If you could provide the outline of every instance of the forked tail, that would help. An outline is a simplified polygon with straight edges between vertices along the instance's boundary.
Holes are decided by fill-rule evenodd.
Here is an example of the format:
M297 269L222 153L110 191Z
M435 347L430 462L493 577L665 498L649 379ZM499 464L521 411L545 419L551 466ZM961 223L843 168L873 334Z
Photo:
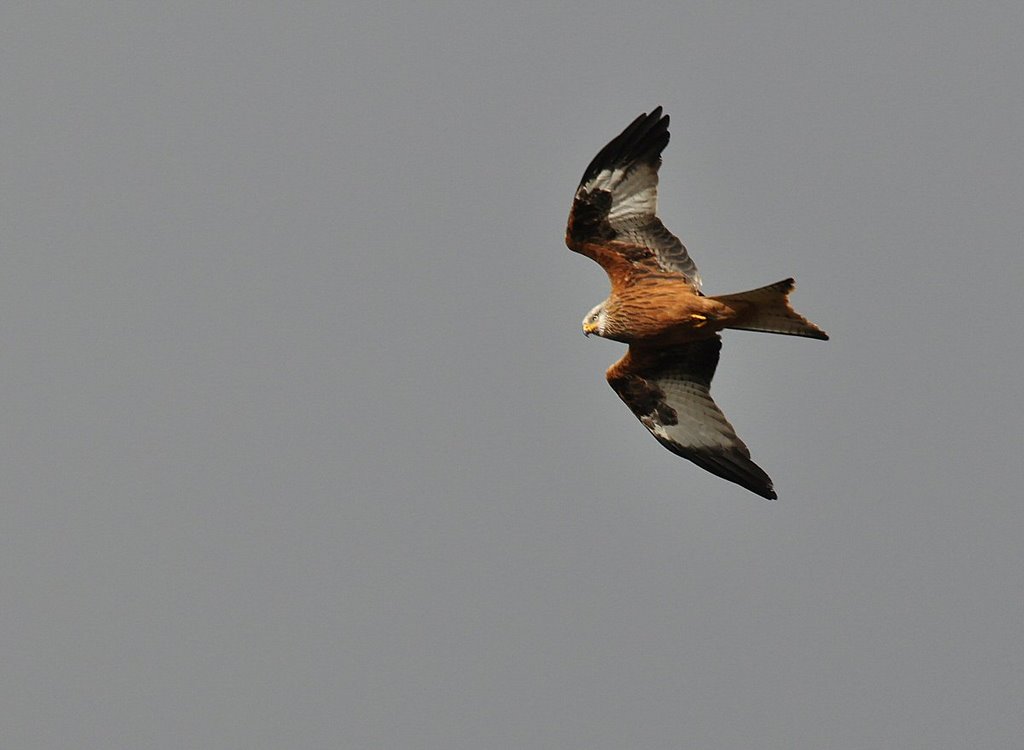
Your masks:
M740 315L736 321L729 324L726 328L776 333L807 337L825 340L829 338L825 332L796 312L791 307L788 298L795 286L794 280L790 278L761 288L734 294L717 296L712 298L725 304L737 311Z

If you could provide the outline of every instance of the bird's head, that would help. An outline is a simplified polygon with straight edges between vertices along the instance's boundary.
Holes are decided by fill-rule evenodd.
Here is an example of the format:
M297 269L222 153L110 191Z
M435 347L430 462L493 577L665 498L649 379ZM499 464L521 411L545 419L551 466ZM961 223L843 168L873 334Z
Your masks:
M607 320L607 313L603 302L591 310L583 320L582 325L583 332L587 336L594 334L600 336L604 336L606 330Z

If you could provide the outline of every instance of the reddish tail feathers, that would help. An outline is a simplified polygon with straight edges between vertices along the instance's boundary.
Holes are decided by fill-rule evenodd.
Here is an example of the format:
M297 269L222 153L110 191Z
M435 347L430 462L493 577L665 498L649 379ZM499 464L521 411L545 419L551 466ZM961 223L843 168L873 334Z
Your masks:
M764 287L734 294L712 297L741 312L739 319L727 326L729 328L801 336L824 340L829 338L825 332L792 309L788 297L795 287L794 279L790 278Z

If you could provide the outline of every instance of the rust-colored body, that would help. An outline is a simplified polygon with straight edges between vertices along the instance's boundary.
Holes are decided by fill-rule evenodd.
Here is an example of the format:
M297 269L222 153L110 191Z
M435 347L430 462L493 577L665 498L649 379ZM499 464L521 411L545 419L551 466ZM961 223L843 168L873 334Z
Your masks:
M637 269L635 272L622 275L613 283L611 294L605 303L609 325L604 337L629 344L645 344L651 346L665 346L681 344L710 337L717 332L740 320L743 310L750 307L738 301L732 306L695 292L685 280L676 275Z

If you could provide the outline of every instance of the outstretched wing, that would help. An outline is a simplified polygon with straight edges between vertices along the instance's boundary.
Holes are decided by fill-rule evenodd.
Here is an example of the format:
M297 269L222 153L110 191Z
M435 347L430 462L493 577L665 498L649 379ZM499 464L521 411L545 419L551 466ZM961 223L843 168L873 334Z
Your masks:
M678 346L656 349L632 345L625 356L607 372L609 384L659 442L671 451L693 462L711 473L738 484L765 498L776 499L770 477L750 459L750 452L708 393L719 358L721 339L717 335L712 338Z
M607 268L617 255L633 261L651 257L662 270L683 275L696 291L700 290L701 282L698 270L680 240L667 230L656 214L658 175L662 152L669 140L669 118L659 107L650 113L641 115L600 151L587 168L576 192L567 227L566 242L570 249L593 258Z

